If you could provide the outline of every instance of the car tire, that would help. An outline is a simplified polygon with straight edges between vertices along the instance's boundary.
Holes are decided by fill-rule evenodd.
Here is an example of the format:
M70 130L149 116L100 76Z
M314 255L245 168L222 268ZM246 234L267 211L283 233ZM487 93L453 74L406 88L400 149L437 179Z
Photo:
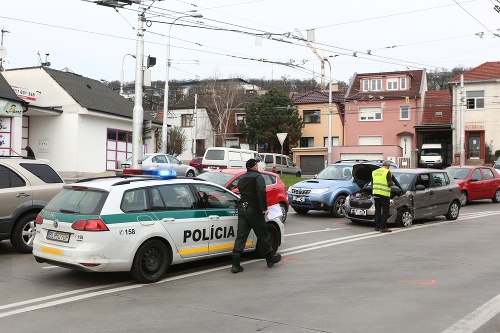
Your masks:
M461 191L460 196L460 203L461 207L465 206L467 203L467 192L465 191ZM500 192L499 195L500 197Z
M345 217L345 213L344 206L346 200L346 196L342 194L339 194L335 199L331 208L330 213L333 217L340 218Z
M413 222L413 217L409 209L407 208L400 208L397 212L396 222L396 226L399 227L403 227L407 228L412 226Z
M301 177L301 172L299 171L296 172L296 177Z
M292 207L296 213L303 215L307 213L310 210L302 208L298 208Z
M279 246L280 239L280 235L275 225L268 223L266 226L268 232L269 232L270 236L270 240L272 247L272 253L274 254L276 253ZM255 253L258 258L265 258L266 254L263 249L262 243L261 243L259 239L257 242L256 249Z
M189 170L188 172L187 170L186 177L195 177L195 172L193 170Z
M131 271L131 276L137 281L141 283L151 283L159 281L164 276L170 265L170 257L168 248L161 240L155 239L149 239L140 246L135 255Z
M492 200L494 203L499 203L500 201L500 189L496 189L498 190L496 191L494 197L493 196Z
M12 230L10 240L13 247L19 252L27 254L32 252L33 242L36 232L36 227L35 220L37 216L37 213L30 213L20 217L16 222Z
M455 220L457 219L459 214L460 206L459 202L455 200L456 201L451 202L446 215L445 216L447 220Z
M284 203L280 203L280 208L282 212L281 221L283 223L285 223L287 216L287 208L285 204Z

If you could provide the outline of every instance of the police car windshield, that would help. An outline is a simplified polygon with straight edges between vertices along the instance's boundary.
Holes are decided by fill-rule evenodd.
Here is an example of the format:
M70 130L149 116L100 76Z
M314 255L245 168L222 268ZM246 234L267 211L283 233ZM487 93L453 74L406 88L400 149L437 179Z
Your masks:
M225 186L234 176L234 174L229 174L217 172L205 172L196 177L211 182L212 182L221 186Z
M330 165L324 169L315 177L316 179L339 180L343 180L350 179L352 175L352 166L350 165Z

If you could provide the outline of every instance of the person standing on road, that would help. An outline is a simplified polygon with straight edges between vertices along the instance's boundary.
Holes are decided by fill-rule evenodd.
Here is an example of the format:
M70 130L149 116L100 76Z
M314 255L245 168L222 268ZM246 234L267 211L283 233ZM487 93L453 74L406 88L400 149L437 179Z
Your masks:
M249 234L252 229L257 237L259 243L263 243L263 249L266 256L267 266L272 267L281 260L281 255L278 254L274 255L269 233L266 227L266 222L265 218L268 214L268 209L266 201L266 187L264 179L258 170L258 164L259 160L253 159L249 159L246 163L247 172L238 180L238 187L240 194L240 206L238 210L238 220L237 235L232 254L232 263L231 272L235 274L244 270L240 263L240 259L246 243Z
M35 159L35 155L33 151L30 146L26 146L25 149L27 152L27 157L29 157Z
M390 200L391 188L394 184L391 173L389 170L391 163L388 159L382 162L382 166L372 172L372 192L375 203L375 231L386 232L392 232L387 227L386 223L388 218L390 206Z

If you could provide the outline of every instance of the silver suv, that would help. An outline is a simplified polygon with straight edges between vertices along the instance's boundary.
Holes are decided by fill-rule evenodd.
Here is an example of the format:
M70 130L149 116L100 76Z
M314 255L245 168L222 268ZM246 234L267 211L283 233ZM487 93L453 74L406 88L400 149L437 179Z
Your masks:
M31 253L32 249L33 239L35 235L35 220L37 215L46 204L51 199L62 189L64 182L53 168L43 161L29 158L17 157L0 157L0 240L10 239L13 246L16 250L22 253Z

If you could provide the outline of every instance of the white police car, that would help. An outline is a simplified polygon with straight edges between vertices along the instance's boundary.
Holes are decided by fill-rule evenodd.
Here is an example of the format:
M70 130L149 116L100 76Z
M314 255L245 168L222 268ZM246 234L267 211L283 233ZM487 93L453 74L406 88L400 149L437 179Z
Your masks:
M63 190L47 204L36 218L36 235L33 246L33 253L37 261L74 269L99 272L130 271L133 278L142 283L156 282L162 278L170 265L228 254L232 251L237 231L237 212L236 205L239 197L225 188L209 182L192 178L176 179L174 171L168 171L166 179L135 177L127 177L127 174L150 171L128 169L125 176L84 181L64 186ZM278 217L268 222L267 226L275 252L284 240L284 226ZM258 256L265 256L253 231L248 238L245 251L256 251Z

